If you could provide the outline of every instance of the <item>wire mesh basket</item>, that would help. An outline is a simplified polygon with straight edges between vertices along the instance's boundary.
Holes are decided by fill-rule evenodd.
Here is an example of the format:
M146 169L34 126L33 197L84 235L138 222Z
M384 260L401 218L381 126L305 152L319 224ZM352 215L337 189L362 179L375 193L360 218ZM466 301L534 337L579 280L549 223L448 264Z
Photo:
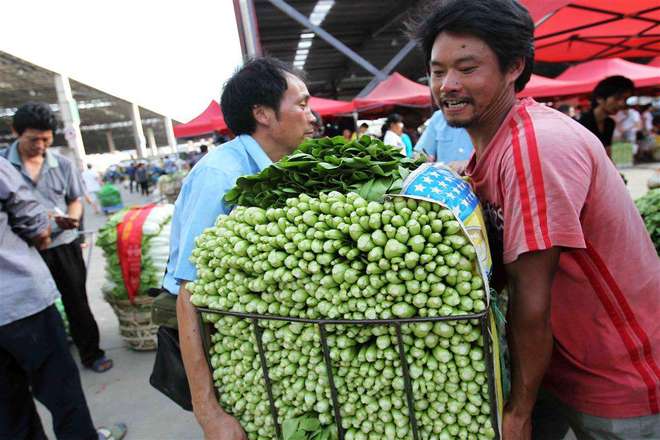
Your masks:
M483 338L484 355L487 365L486 371L490 411L490 422L495 434L495 438L499 440L501 404L502 400L501 390L497 384L501 383L499 365L495 365L500 355L494 351L493 339L497 340L495 321L490 308L480 313L463 315L400 319L353 320L337 319L309 319L224 311L202 308L197 308L209 368L213 371L210 354L212 345L211 338L213 331L212 316L233 317L249 321L256 344L264 384L268 396L270 412L277 439L283 439L282 430L282 417L278 413L263 340L264 329L261 323L269 321L281 321L314 325L318 329L325 370L330 393L334 423L337 428L337 436L339 440L344 440L346 431L342 423L341 405L333 371L333 361L331 357L331 348L328 343L328 328L335 326L387 326L394 327L397 341L396 348L401 368L400 373L403 379L407 410L408 421L413 440L422 440L419 423L415 413L416 396L413 390L411 374L404 343L403 326L420 323L477 321Z

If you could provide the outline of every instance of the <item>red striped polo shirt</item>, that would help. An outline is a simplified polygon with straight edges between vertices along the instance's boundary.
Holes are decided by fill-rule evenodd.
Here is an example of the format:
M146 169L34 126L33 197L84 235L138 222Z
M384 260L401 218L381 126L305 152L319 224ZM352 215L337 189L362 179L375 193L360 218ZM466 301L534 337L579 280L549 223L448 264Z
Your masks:
M504 264L513 262L523 253L556 247L564 247L552 288L551 320L555 342L552 360L544 384L567 404L581 412L608 418L625 418L660 413L660 261L639 214L619 174L596 137L572 119L531 99L523 99L515 104L491 142L478 158L473 155L467 170L485 210L494 257Z

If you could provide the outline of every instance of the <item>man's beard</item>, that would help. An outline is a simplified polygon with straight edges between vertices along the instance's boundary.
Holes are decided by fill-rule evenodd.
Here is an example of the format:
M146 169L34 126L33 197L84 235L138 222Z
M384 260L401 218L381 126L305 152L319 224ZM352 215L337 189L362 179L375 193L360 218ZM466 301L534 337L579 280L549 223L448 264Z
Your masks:
M455 128L464 128L466 129L471 127L477 119L478 118L474 117L470 119L465 121L454 121L446 120L447 123L450 127Z

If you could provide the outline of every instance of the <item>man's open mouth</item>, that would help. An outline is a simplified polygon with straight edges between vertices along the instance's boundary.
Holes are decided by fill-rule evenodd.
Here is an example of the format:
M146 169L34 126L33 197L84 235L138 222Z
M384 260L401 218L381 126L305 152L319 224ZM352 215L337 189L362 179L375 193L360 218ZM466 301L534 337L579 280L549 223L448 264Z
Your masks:
M442 103L444 107L450 110L458 110L462 109L470 103L470 101L466 99L446 99L442 101Z

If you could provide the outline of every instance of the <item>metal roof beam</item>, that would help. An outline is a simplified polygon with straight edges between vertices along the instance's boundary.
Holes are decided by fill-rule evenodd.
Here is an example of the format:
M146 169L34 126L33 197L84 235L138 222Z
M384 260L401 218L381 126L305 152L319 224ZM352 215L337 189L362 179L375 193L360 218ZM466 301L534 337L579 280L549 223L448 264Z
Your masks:
M313 32L322 39L342 53L354 62L381 80L385 79L388 76L382 72L368 61L322 28L312 23L308 18L292 7L284 0L268 0L271 4L279 9L288 16L301 24Z
M414 40L410 40L388 63L382 70L382 71L387 77L406 56L416 47L416 43ZM364 89L361 90L357 96L360 98L365 96L373 90L383 79L375 77L367 84Z

